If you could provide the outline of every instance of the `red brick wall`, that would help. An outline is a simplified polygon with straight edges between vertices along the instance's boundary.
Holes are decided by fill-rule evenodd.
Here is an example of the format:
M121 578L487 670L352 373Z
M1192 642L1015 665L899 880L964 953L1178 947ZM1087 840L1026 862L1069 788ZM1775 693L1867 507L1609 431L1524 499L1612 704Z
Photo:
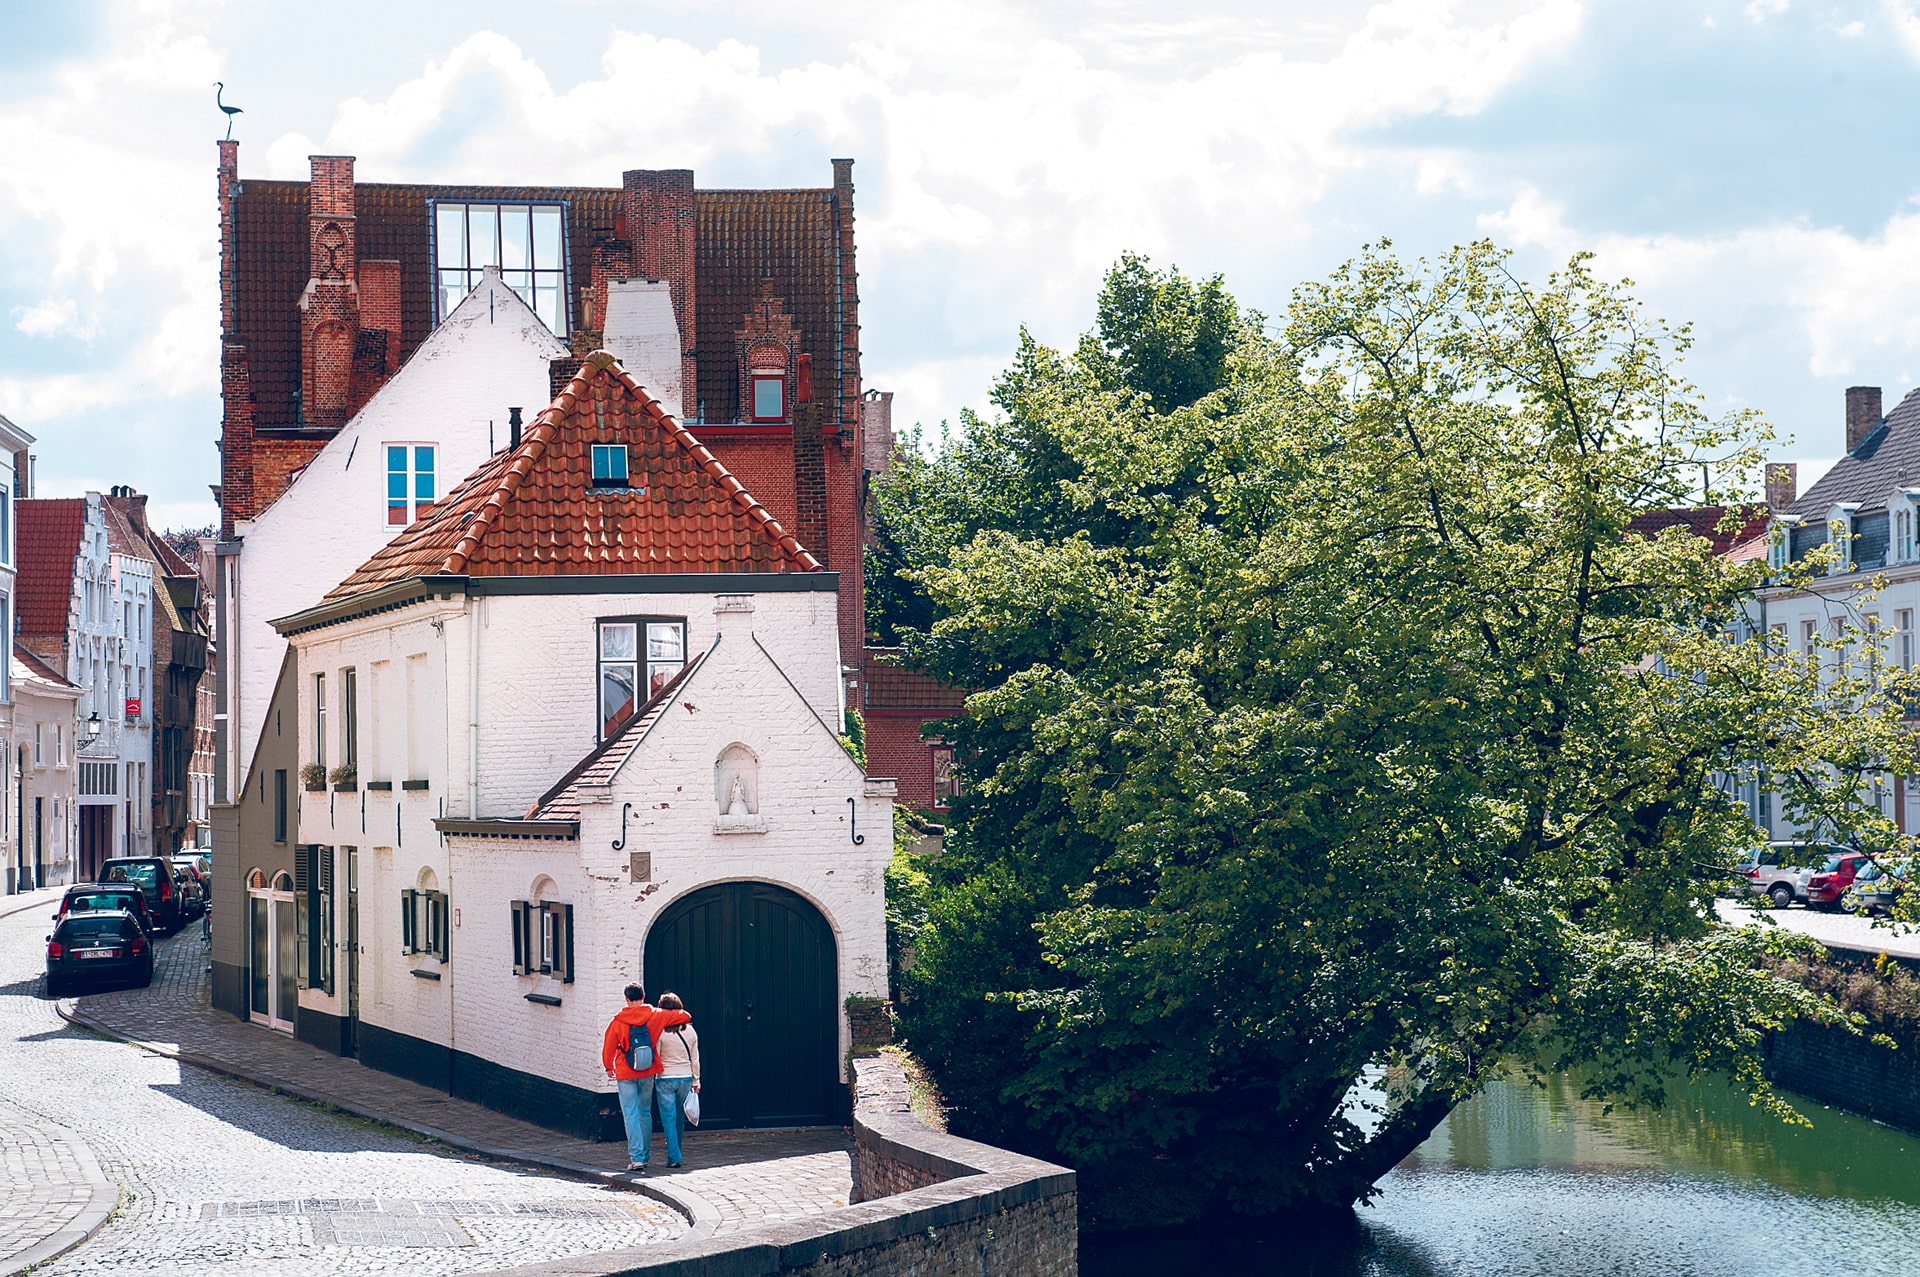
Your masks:
M863 713L866 731L867 773L872 776L893 776L898 782L898 801L923 810L932 809L932 749L920 736L921 725L961 714L960 709L889 709L867 708Z
M294 473L309 463L325 445L325 440L309 439L279 440L258 441L253 451L254 486L256 491L269 494L260 506L261 510L287 488Z

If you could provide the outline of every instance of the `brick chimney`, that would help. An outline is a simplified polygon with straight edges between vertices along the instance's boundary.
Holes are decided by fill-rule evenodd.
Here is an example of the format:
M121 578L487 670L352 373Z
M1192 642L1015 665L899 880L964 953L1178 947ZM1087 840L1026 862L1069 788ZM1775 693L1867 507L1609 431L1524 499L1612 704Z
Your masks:
M301 425L334 429L344 424L353 409L353 377L356 346L361 325L357 281L354 158L350 156L312 156L309 194L310 278L299 300L302 319Z
M1846 451L1850 454L1854 453L1883 418L1882 409L1882 392L1880 387L1855 386L1846 389Z
M819 405L814 394L812 358L803 352L797 357L794 388L792 449L796 506L796 525L793 533L824 567L830 567L828 532L825 442L819 418Z
M217 490L221 513L221 536L232 536L234 520L252 515L252 462L254 439L254 410L247 349L234 336L233 233L233 198L239 185L237 166L238 143L234 141L218 142L217 200L220 229L221 378L223 411L220 440L222 474Z
M1765 468L1765 492L1767 509L1774 514L1782 513L1789 509L1797 498L1797 464L1790 462L1768 463Z
M852 430L858 419L861 390L857 275L854 235L854 216L852 170L854 162L850 157L831 160L833 175L833 203L836 222L838 282L838 383L832 390L831 420Z
M631 243L631 268L634 276L669 283L674 315L683 349L682 376L683 397L689 405L697 401L696 363L692 353L697 337L694 283L695 253L695 214L692 170L629 170L623 174L622 212L625 232Z

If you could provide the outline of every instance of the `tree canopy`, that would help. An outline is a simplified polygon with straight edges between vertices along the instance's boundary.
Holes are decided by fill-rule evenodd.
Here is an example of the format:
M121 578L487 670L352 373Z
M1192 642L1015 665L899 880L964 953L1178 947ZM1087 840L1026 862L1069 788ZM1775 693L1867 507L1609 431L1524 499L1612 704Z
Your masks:
M1749 622L1762 565L1726 563L1688 532L1631 535L1635 514L1695 498L1703 459L1730 481L1757 473L1765 423L1751 413L1711 419L1676 365L1689 344L1579 258L1535 287L1512 276L1503 253L1479 243L1432 264L1400 262L1384 244L1296 296L1275 336L1214 279L1199 284L1128 257L1109 276L1094 331L1068 356L1023 336L988 418L971 418L935 457L904 456L876 494L883 523L920 598L899 632L917 660L974 695L942 733L961 747L967 784L932 879L903 1012L908 1037L957 1107L955 1128L1078 1165L1090 1223L1125 1226L1136 1206L1161 1221L1221 1204L1247 1214L1352 1203L1502 1067L1576 1067L1594 1094L1655 1101L1671 1069L1729 1072L1758 1102L1790 1116L1759 1069L1762 1034L1799 1015L1839 1022L1833 1005L1769 974L1768 960L1801 944L1774 929L1709 926L1717 870L1760 836L1727 786L1763 768L1786 810L1830 828L1893 835L1861 796L1864 779L1904 745L1878 680L1834 690Z

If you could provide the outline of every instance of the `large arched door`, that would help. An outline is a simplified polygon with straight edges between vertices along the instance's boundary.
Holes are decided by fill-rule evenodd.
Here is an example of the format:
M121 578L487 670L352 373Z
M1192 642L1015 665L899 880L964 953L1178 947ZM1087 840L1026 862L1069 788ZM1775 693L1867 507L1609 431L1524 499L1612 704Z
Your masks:
M694 892L672 904L651 927L646 944L643 977L650 1000L667 991L677 992L694 1018L702 1055L702 1125L720 1128L838 1123L844 1106L837 1075L838 1019L837 962L832 934L822 915L798 894L766 883L724 883Z

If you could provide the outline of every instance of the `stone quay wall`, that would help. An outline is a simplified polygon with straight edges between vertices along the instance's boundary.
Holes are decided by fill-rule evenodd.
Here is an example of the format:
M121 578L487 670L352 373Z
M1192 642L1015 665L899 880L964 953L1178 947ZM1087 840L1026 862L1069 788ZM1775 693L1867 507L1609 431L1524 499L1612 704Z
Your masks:
M934 1130L909 1112L907 1080L897 1059L885 1055L856 1059L854 1203L828 1214L737 1233L511 1269L514 1277L948 1277L1077 1277L1077 1186L1074 1171Z
M1882 1031L1869 1023L1865 1037L1837 1028L1797 1020L1784 1031L1773 1035L1768 1050L1767 1075L1774 1084L1836 1108L1920 1134L1920 1035L1910 1031L1888 1033L1898 1044L1898 1050L1873 1043L1869 1035Z

